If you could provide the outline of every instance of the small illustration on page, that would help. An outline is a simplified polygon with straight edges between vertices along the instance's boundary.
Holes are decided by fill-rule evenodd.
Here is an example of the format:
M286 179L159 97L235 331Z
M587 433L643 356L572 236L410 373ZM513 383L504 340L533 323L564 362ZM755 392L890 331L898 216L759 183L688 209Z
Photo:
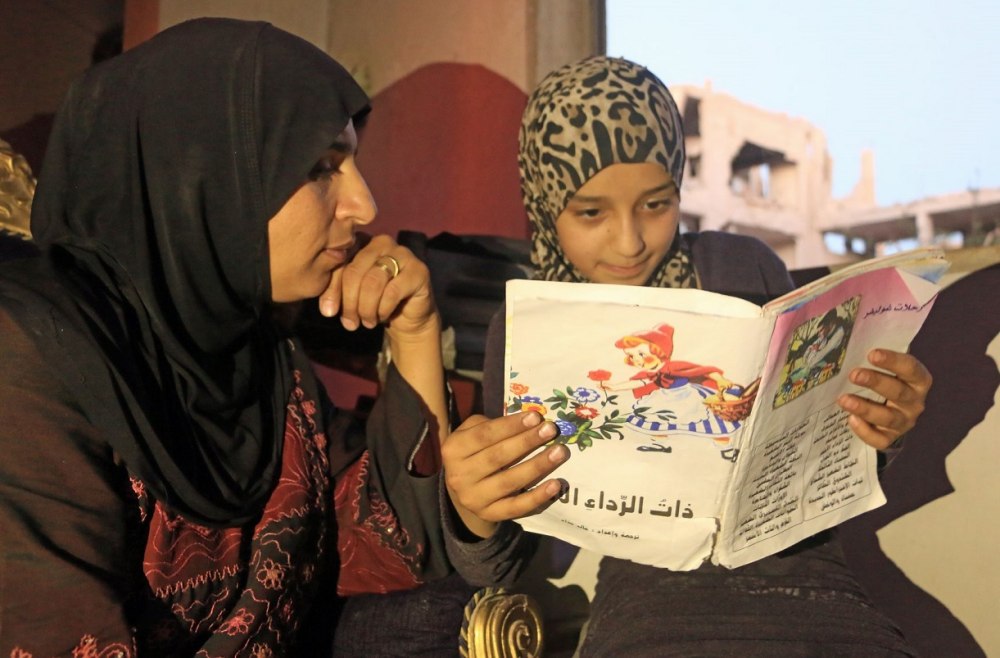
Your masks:
M626 366L639 371L626 380L611 383L612 372L603 369L591 370L587 376L597 387L567 386L564 390L556 389L546 399L532 394L528 385L511 381L507 406L508 413L534 409L545 416L555 412L560 435L552 441L576 445L581 451L594 445L594 440L622 438L625 429L650 436L655 443L638 448L648 452L672 452L672 447L657 442L675 435L685 435L709 438L720 448L723 459L735 461L738 451L729 447L731 435L749 414L756 393L758 380L746 387L739 386L725 377L721 368L674 360L673 327L668 324L660 324L651 330L637 331L616 340L614 345L624 353ZM632 405L620 401L617 392L631 391ZM623 413L619 405L630 410ZM512 381L518 373L511 373Z
M559 443L575 445L581 450L591 447L594 441L614 438L623 439L622 428L627 418L616 408L617 396L610 396L593 388L582 386L567 386L564 390L554 389L551 396L544 398L531 394L530 385L512 381L509 386L509 395L506 406L507 414L534 410L544 417L553 421L559 431L559 435L549 443ZM587 375L591 380L600 382L611 374L603 370L594 370ZM516 378L517 373L511 372L510 379ZM552 413L557 417L553 420Z
M777 408L797 398L806 392L827 381L839 373L843 364L849 339L853 329L860 303L860 296L854 296L822 315L811 318L800 325L793 331L784 365L781 372L780 384L775 395L773 408Z
M740 422L749 414L749 405L741 405L741 411L735 414L717 414L720 403L739 402L744 394L743 388L726 378L721 368L672 359L674 350L674 328L668 324L660 324L650 330L635 332L616 341L615 346L624 352L626 365L640 370L627 380L615 383L601 383L604 389L610 391L630 390L636 400L626 421L635 429L658 439L677 434L709 437L720 447L724 458L735 460L735 451L727 447L732 433L741 426Z

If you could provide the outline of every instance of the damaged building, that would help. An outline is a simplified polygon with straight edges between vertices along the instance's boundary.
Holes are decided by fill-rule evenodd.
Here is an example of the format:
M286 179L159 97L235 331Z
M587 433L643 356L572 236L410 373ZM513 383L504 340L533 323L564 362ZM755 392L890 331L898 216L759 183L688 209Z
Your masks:
M702 86L677 85L671 88L683 116L688 159L682 191L682 220L685 230L718 230L755 236L767 243L793 269L869 258L922 245L940 244L949 249L1000 243L1000 188L973 189L880 207L875 198L874 156L870 150L861 154L861 176L849 195L838 199L832 197L832 162L822 130L803 119L761 109L714 90L709 82Z

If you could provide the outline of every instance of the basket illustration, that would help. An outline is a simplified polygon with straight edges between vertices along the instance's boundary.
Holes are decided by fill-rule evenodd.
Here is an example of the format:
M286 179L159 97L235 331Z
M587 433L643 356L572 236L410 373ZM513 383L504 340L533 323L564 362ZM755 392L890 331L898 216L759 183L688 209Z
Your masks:
M744 388L739 398L731 400L725 400L715 396L708 397L704 402L711 412L721 419L730 422L740 421L748 417L758 391L760 379L758 378Z

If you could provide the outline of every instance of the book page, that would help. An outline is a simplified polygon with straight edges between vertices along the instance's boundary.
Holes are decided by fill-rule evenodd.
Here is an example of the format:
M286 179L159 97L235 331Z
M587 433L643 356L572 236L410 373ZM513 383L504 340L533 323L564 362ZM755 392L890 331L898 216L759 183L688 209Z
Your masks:
M528 530L553 536L598 553L678 570L695 568L710 557L716 542L722 498L739 452L742 426L753 400L770 333L770 321L760 317L760 308L740 300L702 291L516 280L507 283L506 412L513 413L534 408L560 427L559 439L571 449L571 458L554 472L568 484L562 496L541 513L518 521Z
M724 566L737 567L778 551L820 531L885 503L877 478L875 451L854 435L846 425L847 415L835 402L846 391L871 398L871 391L851 384L847 376L852 368L868 364L866 355L875 346L904 352L927 316L938 289L937 284L898 268L872 270L842 281L817 296L786 310L777 318L760 387L760 397L752 420L753 445L743 451L727 509L719 560Z
M765 314L778 313L811 299L836 286L842 281L855 276L880 269L893 268L902 270L933 283L937 283L949 266L940 247L929 246L872 259L863 260L840 268L829 274L792 291L764 305Z

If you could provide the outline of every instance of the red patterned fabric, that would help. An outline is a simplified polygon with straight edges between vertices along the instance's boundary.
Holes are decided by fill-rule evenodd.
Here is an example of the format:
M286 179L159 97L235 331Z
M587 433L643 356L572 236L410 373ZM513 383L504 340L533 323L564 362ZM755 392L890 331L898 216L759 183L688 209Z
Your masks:
M101 643L91 635L85 635L80 639L80 643L72 649L70 656L74 658L130 658L136 655L136 649L134 643L124 644L116 642L106 643ZM10 654L10 658L35 658L34 654L15 647Z
M147 525L143 570L153 596L162 606L147 606L172 613L144 620L145 650L157 656L175 654L178 643L193 642L209 655L233 655L249 649L248 655L269 655L269 650L287 646L313 594L317 571L326 560L329 505L331 490L325 433L317 422L315 401L307 399L301 385L301 373L295 372L296 383L287 409L285 439L280 477L260 519L253 528L211 528L193 523L174 513L159 501L150 500L140 482L132 480L140 505L140 513Z
M341 568L337 591L340 596L367 593L380 593L415 588L420 582L415 576L424 551L417 545L415 554L408 555L404 550L411 540L408 533L400 525L388 504L379 496L372 494L366 497L364 485L368 477L370 455L366 452L363 457L347 471L337 485L335 495L336 512L339 531L338 540Z
M409 545L411 541L377 487L369 487L372 464L368 451L333 482L326 434L320 420L314 392L304 390L300 371L295 372L296 384L288 404L281 475L261 517L253 527L210 528L186 520L150 496L141 482L131 477L121 495L137 512L127 526L128 538L124 545L143 547L138 590L123 594L129 626L117 631L101 609L79 611L90 629L70 653L58 652L78 658L130 658L134 656L250 656L254 658L286 655L319 587L325 565L337 563L332 550L340 550L340 580L346 593L381 592L413 587L420 582L415 573L423 562L423 547ZM53 646L31 634L18 637L8 655L12 658L46 658L54 652L39 648ZM19 630L9 625L2 632L13 637ZM14 602L2 601L5 609Z

